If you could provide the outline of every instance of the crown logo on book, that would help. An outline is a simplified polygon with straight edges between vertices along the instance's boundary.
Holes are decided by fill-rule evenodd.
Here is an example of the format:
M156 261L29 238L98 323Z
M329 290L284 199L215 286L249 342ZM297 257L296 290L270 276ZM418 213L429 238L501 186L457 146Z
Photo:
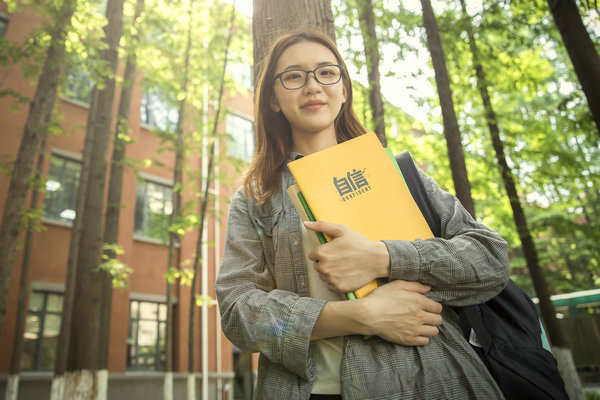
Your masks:
M353 169L352 172L347 172L345 177L340 178L334 177L333 180L334 185L338 192L342 201L347 201L372 189L364 175L366 168L362 170Z

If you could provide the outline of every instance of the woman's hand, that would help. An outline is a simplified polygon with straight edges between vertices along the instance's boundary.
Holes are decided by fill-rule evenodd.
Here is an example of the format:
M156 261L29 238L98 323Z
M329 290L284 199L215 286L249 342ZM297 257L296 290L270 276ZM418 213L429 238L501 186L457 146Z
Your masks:
M367 324L372 330L369 334L376 335L388 341L404 345L425 345L429 343L429 338L436 336L439 332L437 326L442 325L442 318L440 314L442 310L442 305L424 296L430 287L417 282L412 282L396 280L376 288L369 296L361 299L365 308L371 311L368 315Z
M330 290L343 293L358 289L377 278L388 278L390 269L390 259L386 245L382 242L371 241L367 237L344 226L321 221L317 222L308 222L304 223L307 229L325 233L334 239L314 249L309 255L309 259L316 261L315 267L323 280L327 282Z
M442 305L424 296L431 287L415 282L396 280L375 289L369 296L358 300L332 301L326 303L313 329L312 335L314 339L328 338L354 334L365 335L375 335L394 343L407 346L424 345L429 344L429 338L436 336L439 332L437 327L442 324Z

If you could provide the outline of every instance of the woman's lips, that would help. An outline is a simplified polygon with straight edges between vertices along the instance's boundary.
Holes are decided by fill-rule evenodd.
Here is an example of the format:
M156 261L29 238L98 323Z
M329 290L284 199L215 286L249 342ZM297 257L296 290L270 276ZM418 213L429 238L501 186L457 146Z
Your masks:
M302 106L303 109L311 111L315 111L320 109L321 108L325 105L325 103L321 101L309 101Z

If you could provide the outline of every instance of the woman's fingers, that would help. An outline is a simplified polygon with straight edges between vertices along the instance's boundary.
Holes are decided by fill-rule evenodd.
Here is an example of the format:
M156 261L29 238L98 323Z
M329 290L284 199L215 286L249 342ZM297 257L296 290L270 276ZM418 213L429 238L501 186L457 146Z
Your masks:
M304 221L304 224L307 229L317 232L321 232L326 234L334 238L343 235L345 229L348 229L344 226L339 224L335 224L323 221L315 221L317 222L309 221Z

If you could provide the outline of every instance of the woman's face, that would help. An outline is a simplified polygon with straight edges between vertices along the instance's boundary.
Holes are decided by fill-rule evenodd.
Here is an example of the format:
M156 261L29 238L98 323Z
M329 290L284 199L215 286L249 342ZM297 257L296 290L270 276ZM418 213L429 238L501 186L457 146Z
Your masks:
M274 97L271 102L272 109L276 112L282 112L290 124L294 141L309 139L311 136L322 135L331 135L335 138L334 122L346 100L346 92L341 78L337 83L329 85L323 85L317 82L313 73L309 73L306 85L301 88L289 90L284 87L280 79L276 79L274 86ZM276 74L293 69L307 70L313 70L318 67L338 64L336 57L328 48L319 43L307 41L295 44L287 48L281 55L277 63ZM328 70L323 72L322 80L327 79Z

